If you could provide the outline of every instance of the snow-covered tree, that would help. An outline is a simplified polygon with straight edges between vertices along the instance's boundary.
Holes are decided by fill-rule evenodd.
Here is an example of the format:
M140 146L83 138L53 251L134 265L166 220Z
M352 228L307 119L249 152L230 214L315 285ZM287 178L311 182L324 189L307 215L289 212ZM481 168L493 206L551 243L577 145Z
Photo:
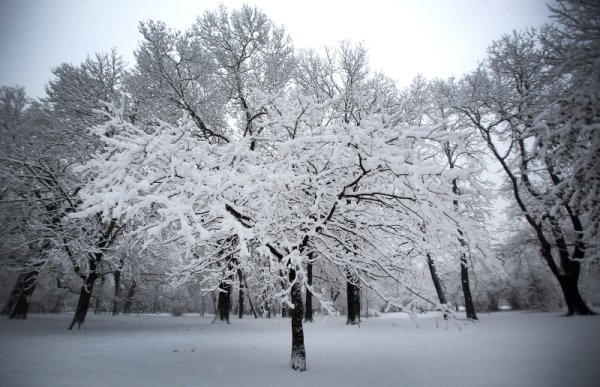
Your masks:
M473 126L486 142L488 148L504 172L508 181L507 189L538 238L542 255L548 266L559 282L570 314L593 314L582 298L578 285L578 280L582 261L589 258L588 247L582 237L585 232L583 220L588 214L577 211L566 201L556 201L552 193L557 191L554 187L561 186L565 175L557 174L552 163L538 151L538 117L551 106L555 97L563 93L569 76L565 73L558 77L551 72L552 61L546 46L540 43L540 35L548 37L550 29L544 29L540 32L529 30L506 35L490 47L488 60L480 69L463 79L464 99L457 108L469 117Z
M425 219L440 237L430 249L435 250L457 245L459 228L472 247L478 244L469 222L453 210L451 183L456 174L421 156L417 144L429 138L432 131L425 128L408 129L390 126L383 112L364 111L360 121L322 124L339 99L320 104L298 90L266 96L259 90L266 113L253 134L229 137L224 141L204 141L192 119L185 116L175 125L157 120L153 130L138 127L127 120L123 109L113 107L106 124L96 127L96 133L106 145L83 170L90 182L81 195L84 202L80 217L101 213L104 219L140 225L127 231L130 236L144 241L148 249L161 245L175 246L178 253L170 255L173 283L183 284L196 273L203 273L205 287L215 289L240 266L255 274L268 267L272 287L292 308L293 347L291 366L302 371L306 367L302 331L302 286L308 286L304 268L311 252L342 273L350 271L356 279L386 299L390 298L379 279L387 277L401 282L404 258L414 244L423 242L418 230ZM297 129L291 137L289 127ZM245 125L238 132L245 133Z
M571 219L574 243L579 255L573 258L582 260L585 253L585 260L592 261L600 258L598 239L600 232L600 115L600 26L598 22L600 15L600 6L592 1L560 1L551 7L552 17L557 23L547 27L547 33L541 36L543 46L547 52L550 79L562 85L556 94L552 95L548 106L536 116L534 126L531 131L535 136L535 154L542 159L548 171L552 184L547 193L548 212L551 216L564 217Z
M13 131L2 159L2 178L6 182L7 192L3 206L13 219L12 234L19 237L2 240L11 244L11 252L20 251L26 255L35 254L34 258L13 261L9 265L28 276L28 281L18 281L15 290L22 284L26 284L26 292L16 292L24 295L24 300L29 299L35 288L35 279L43 272L58 276L60 287L67 286L63 279L74 274L84 282L80 296L91 296L92 287L86 281L95 276L97 263L90 264L93 260L98 261L103 254L98 254L103 247L101 232L92 218L83 222L73 222L65 214L75 211L79 203L76 194L84 182L71 172L74 165L87 159L97 144L86 129L91 125L98 124L103 118L98 116L95 110L104 108L103 100L116 100L123 65L118 55L114 51L110 54L98 54L93 58L88 58L79 66L63 64L52 70L56 78L50 81L46 89L48 96L39 103L33 103L27 109L28 118L19 125L5 128ZM21 316L26 317L26 302L21 302L23 312ZM89 260L84 259L93 255L97 258ZM76 317L85 315L77 312Z

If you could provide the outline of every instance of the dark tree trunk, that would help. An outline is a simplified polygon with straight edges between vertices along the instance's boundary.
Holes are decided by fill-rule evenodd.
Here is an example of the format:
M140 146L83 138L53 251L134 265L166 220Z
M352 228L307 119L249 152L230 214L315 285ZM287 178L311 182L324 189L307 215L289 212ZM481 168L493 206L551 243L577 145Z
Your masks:
M22 284L24 281L24 274L20 274L17 278L11 292L10 296L2 310L1 314L8 316L13 308L16 304L20 294L22 291Z
M114 296L112 310L112 315L114 316L119 314L120 293L121 289L120 288L121 270L120 269L113 271L114 283Z
M305 296L305 301L306 299L305 305L304 322L313 322L313 314L312 297L312 293L307 285ZM307 266L307 284L312 287L313 279L313 265L311 261L313 259L313 255L309 254Z
M225 321L230 324L231 295L231 290L232 286L230 281L224 281L219 285L218 305L219 317L221 321Z
M2 314L7 314L10 319L26 319L32 295L35 289L37 276L40 273L36 270L27 273L23 273L19 275L12 291L9 299L3 310Z
M430 273L438 298L440 304L442 305L447 304L447 299L440 279L434 262L429 253L427 253L427 261Z
M244 281L243 274L241 269L238 269L237 271L239 282L238 304L238 315L239 319L243 319L244 307Z
M116 219L112 219L105 231L100 237L96 247L101 251L88 254L89 272L86 276L81 275L84 282L81 289L78 301L73 319L68 329L71 331L76 323L79 330L83 325L88 311L95 282L98 278L98 274L97 270L103 256L102 250L110 244L114 238L113 231L116 224ZM79 268L75 271L78 272Z
M585 302L579 291L578 284L578 275L576 276L572 273L568 273L564 275L561 275L558 279L562 291L568 308L567 316L580 315L594 315L596 314Z
M73 319L68 329L72 330L76 323L79 330L81 328L85 321L89 307L94 285L97 278L96 272L92 272L87 276L85 280L84 285L82 285L77 305Z
M468 273L468 267L466 258L463 252L460 259L461 265L461 281L465 302L466 317L469 319L478 320L475 310L470 288L470 285Z
M473 301L471 293L468 272L468 263L466 257L466 253L463 251L460 256L461 274L461 283L465 302L466 318L476 320L478 319L476 315ZM460 228L457 230L460 238L458 238L460 246L464 249L467 247L467 243L463 238L463 233ZM460 191L457 184L457 179L453 179L452 184L452 190L455 195L460 195ZM453 203L456 210L459 208L457 199L453 201ZM452 164L450 168L453 168Z
M201 293L201 304L200 315L203 316L205 315L205 304L204 295L205 294Z
M360 289L358 285L354 283L355 279L351 274L348 274L347 281L347 324L355 325L360 323Z
M579 291L578 285L581 267L580 262L585 256L586 249L584 243L579 239L575 241L575 248L572 255L569 254L569 249L560 225L556 220L551 220L551 230L557 245L562 270L553 271L559 283L565 299L568 309L567 316L578 315L594 315L596 314L585 302ZM578 218L574 218L573 222L576 230L581 231L581 226ZM548 259L553 259L548 248Z
M578 315L597 315L586 303L581 295L578 285L580 270L580 264L578 260L570 259L570 257L561 257L561 266L562 270L559 270L554 263L554 258L552 255L549 244L539 236L542 232L537 229L539 238L542 242L542 246L541 253L558 281L568 309L567 316Z
M291 368L298 371L306 371L306 352L304 343L303 322L302 324L303 314L303 304L301 287L301 283L293 283L296 276L295 270L290 270L289 279L293 284L291 290L291 300L294 305L294 307L291 312L292 340L292 349L290 363Z
M132 281L129 288L127 295L126 301L123 309L123 313L125 314L129 314L131 310L132 303L135 292L136 286L137 286L135 281Z

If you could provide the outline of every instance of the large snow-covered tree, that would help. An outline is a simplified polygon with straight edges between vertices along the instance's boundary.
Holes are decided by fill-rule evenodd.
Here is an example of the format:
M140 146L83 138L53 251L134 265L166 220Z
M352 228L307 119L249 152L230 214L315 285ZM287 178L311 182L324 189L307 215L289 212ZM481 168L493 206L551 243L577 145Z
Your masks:
M259 135L233 136L224 141L204 141L192 119L185 116L175 125L160 121L153 126L138 127L127 120L123 110L113 106L107 122L95 129L105 146L84 169L90 183L81 193L84 209L77 216L92 216L100 212L103 218L140 226L128 231L131 236L145 241L146 246L172 244L178 247L171 258L173 282L182 284L196 273L203 272L206 286L215 288L239 266L256 272L267 266L279 296L292 307L293 344L291 366L296 369L306 369L302 329L302 286L307 286L304 268L311 251L345 274L349 269L359 281L386 299L390 297L378 279L389 278L401 281L404 257L416 243L421 244L420 227L425 219L440 236L430 250L443 249L450 245L456 247L460 229L472 247L478 244L469 222L454 211L451 182L459 173L467 182L470 170L452 171L422 157L416 144L430 138L432 131L426 128L408 129L390 125L382 112L365 112L360 122L344 122L321 125L338 98L321 104L298 90L266 96L262 90L256 98L264 98L264 119L256 123ZM290 136L289 127L296 127L295 136Z

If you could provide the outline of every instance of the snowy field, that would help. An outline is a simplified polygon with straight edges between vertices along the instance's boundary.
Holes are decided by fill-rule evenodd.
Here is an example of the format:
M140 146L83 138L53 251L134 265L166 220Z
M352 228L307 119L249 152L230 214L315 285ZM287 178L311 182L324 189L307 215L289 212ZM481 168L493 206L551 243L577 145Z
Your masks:
M188 316L176 317L159 315L121 316L89 315L85 330L66 331L72 314L31 315L28 321L0 320L0 386L259 386L408 386L478 386L541 386L600 386L600 317L563 317L556 313L499 312L491 315L482 314L478 323L462 321L448 324L434 315L421 316L414 322L404 314L389 314L363 321L360 327L346 326L344 317L317 317L314 323L305 325L308 371L300 374L288 368L291 343L290 319L234 319L230 325L211 323L211 317Z

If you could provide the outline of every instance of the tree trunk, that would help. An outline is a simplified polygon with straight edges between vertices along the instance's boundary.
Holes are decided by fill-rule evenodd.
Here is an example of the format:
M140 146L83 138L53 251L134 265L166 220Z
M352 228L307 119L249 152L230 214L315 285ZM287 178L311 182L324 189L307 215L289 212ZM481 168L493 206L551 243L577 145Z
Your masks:
M476 315L471 293L468 272L468 263L466 258L466 254L463 249L460 256L461 274L461 283L465 302L466 318L476 320L478 319ZM461 248L465 249L467 245L466 241L463 238L463 232L459 227L458 232L459 236L458 240ZM452 182L452 191L456 196L460 195L460 191L457 184L457 179L455 178ZM458 212L459 206L457 200L453 200L453 205ZM450 168L453 168L452 164Z
M224 281L220 283L219 289L220 289L218 297L218 308L220 321L226 321L229 325L230 321L231 297L231 290L232 286L229 281Z
M578 315L595 315L596 313L588 307L580 293L578 285L581 267L580 262L584 259L586 250L584 243L580 240L577 240L572 255L569 254L569 249L563 232L559 224L556 220L551 220L551 230L557 245L562 270L558 270L554 273L561 287L568 309L567 316ZM573 222L575 229L580 231L581 227L579 219L575 218Z
M19 275L11 293L10 297L1 314L9 315L9 319L26 319L32 295L35 289L37 276L40 273L36 270L27 273L23 273Z
M305 294L305 301L306 299L305 305L304 322L313 322L313 314L312 297L312 293L307 286ZM307 271L307 284L312 287L313 279L313 275L312 268L313 270L313 265L311 261L313 257L312 253L308 256Z
M120 287L121 271L122 270L118 269L113 272L114 282L114 295L112 311L112 315L115 316L119 314L120 292Z
M93 253L89 253L88 257L89 267L89 273L84 277L84 284L82 285L77 305L73 319L68 329L72 330L75 324L78 323L78 328L80 330L85 321L89 307L94 285L98 275L97 270L103 256L102 250L113 241L114 236L112 234L114 228L116 224L116 219L112 219L105 231L101 236L96 246L101 251Z
M81 329L85 321L90 303L91 298L93 289L97 276L95 272L91 272L86 278L82 286L74 316L72 321L68 329L72 330L75 324L77 324L78 329Z
M440 305L444 305L447 304L447 301L445 293L434 262L429 253L427 253L427 261L430 273L438 298Z
M132 302L135 293L136 285L136 281L132 280L127 295L126 301L123 309L123 313L125 314L129 314L131 310Z
M360 289L358 285L354 283L355 279L351 274L348 274L347 279L347 324L355 325L360 323Z
M558 278L568 309L567 316L580 315L597 315L585 302L582 297L578 288L578 275L576 276L574 272L569 273L562 275Z
M460 261L461 263L461 281L465 302L466 317L469 319L477 320L478 318L476 314L470 288L470 285L468 273L468 267L466 257L462 252Z
M0 315L4 315L8 316L13 308L16 304L20 294L22 291L22 284L24 281L24 274L20 274L17 278L13 287L10 295Z
M244 307L244 287L243 274L241 269L238 269L237 271L239 282L238 304L238 315L239 319L243 319Z
M298 371L306 371L306 354L304 342L304 337L302 321L303 317L303 305L301 287L301 283L294 283L296 275L295 270L290 270L289 279L293 284L291 290L291 300L294 305L294 307L291 312L292 340L292 349L290 363L291 368Z
M205 294L201 293L201 304L200 315L203 316L205 315L205 304L204 295Z

